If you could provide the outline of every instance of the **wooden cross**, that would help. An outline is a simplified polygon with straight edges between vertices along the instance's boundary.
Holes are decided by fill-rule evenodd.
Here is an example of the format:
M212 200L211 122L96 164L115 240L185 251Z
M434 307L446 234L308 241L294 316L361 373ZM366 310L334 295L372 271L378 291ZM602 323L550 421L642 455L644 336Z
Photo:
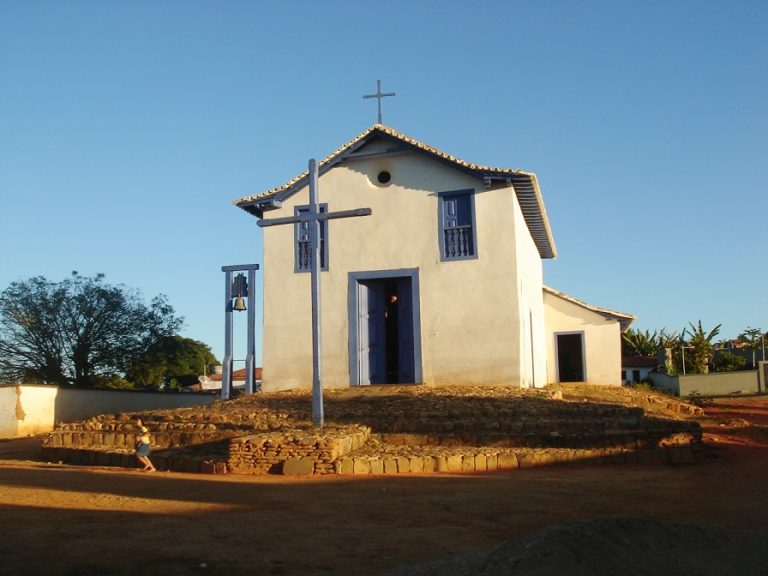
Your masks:
M377 99L378 109L378 123L382 125L381 99L384 97L396 96L396 92L386 93L381 93L381 81L377 79L377 94L365 95L363 97L364 99L375 98Z
M334 219L364 216L368 216L372 214L371 208L362 208L342 211L321 213L318 200L318 168L315 159L310 159L308 173L309 181L309 211L295 216L258 220L256 225L262 227L308 222L310 230L310 260L312 315L313 367L312 416L313 424L321 429L324 425L322 375L322 351L320 289L320 222Z

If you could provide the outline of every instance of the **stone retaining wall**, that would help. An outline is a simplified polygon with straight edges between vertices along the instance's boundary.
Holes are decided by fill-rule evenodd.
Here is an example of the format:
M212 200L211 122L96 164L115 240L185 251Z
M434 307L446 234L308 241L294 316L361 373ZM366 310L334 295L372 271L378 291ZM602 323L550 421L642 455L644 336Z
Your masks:
M364 446L370 436L370 428L363 426L348 426L346 427L327 427L322 430L300 431L296 430L283 433L270 433L241 437L230 441L227 468L231 473L250 474L282 473L287 465L289 473L324 474L335 472L335 463L338 459Z
M500 450L484 449L479 451L464 447L441 449L417 447L409 451L398 452L391 449L379 451L366 450L346 454L333 461L328 453L319 458L317 453L306 448L291 453L290 442L283 453L262 445L263 453L249 456L243 446L235 449L231 455L193 455L182 453L152 453L151 458L158 469L192 473L225 474L229 473L250 474L282 473L289 475L337 474L344 475L377 474L409 474L463 472L479 472L524 469L542 466L559 465L650 463L676 464L695 463L701 459L701 445L684 439L678 442L668 442L655 448L632 447L619 447L598 449L564 449L560 448ZM91 448L46 448L45 453L50 461L64 461L75 464L132 468L138 466L132 451L113 451ZM356 435L357 441L362 441L361 435ZM231 444L241 444L237 439Z
M503 388L436 388L391 386L366 390L326 391L325 413L328 424L322 431L311 427L311 398L306 390L244 396L226 402L216 401L209 407L147 412L140 415L151 432L153 451L151 458L159 469L195 472L253 474L375 474L476 471L522 468L553 463L599 462L692 461L702 437L698 422L677 417L688 410L683 402L650 396L641 400L655 412L651 417L640 407L571 397L564 401L560 393ZM60 425L42 444L49 459L88 464L134 466L135 414L102 415L79 423ZM590 388L579 388L578 394L590 394ZM661 410L671 411L675 416L663 417ZM624 399L629 392L620 389L617 393Z
M651 463L677 464L699 461L699 451L691 444L661 446L656 449L609 448L596 450L582 449L507 450L503 451L485 450L478 452L463 450L424 454L377 454L346 456L336 462L335 473L343 475L390 474L468 472L480 472L523 469L554 465Z

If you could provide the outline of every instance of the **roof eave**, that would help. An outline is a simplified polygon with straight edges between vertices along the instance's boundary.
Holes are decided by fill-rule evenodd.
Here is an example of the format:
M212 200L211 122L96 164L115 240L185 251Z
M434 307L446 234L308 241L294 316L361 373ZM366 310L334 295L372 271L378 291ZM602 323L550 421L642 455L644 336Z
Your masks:
M481 180L496 179L508 181L513 186L525 220L542 259L555 259L557 254L550 225L537 178L534 173L511 169L505 169L471 164L407 136L394 129L381 124L375 124L352 140L343 145L318 163L318 171L320 176L348 157L374 137L383 136L396 140L415 151L428 154L438 161ZM260 218L266 211L278 208L280 203L308 184L308 171L304 171L293 179L280 186L259 194L246 197L233 201L235 205Z
M544 285L543 290L553 295L577 305L609 319L619 321L621 332L626 332L637 317L631 314L611 310L592 305L566 294L548 286Z

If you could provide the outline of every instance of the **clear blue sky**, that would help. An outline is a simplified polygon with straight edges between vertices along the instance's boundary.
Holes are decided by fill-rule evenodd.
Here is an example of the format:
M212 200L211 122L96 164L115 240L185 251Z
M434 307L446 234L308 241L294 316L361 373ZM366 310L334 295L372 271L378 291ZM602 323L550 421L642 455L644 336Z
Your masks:
M35 274L59 281L73 269L88 275L104 272L109 282L140 288L147 298L163 292L187 322L183 334L210 344L219 358L223 352L223 265L261 261L262 239L255 218L232 206L232 200L277 186L305 169L309 157L321 158L376 122L376 103L361 96L375 91L377 78L398 96L383 101L385 124L470 162L534 171L538 175L560 256L544 267L546 284L592 304L638 315L635 328L678 330L700 319L707 330L722 322L721 337L733 337L749 326L767 329L765 240L768 217L768 4L764 1L386 1L66 1L2 0L0 14L0 287ZM235 320L239 336L245 314Z

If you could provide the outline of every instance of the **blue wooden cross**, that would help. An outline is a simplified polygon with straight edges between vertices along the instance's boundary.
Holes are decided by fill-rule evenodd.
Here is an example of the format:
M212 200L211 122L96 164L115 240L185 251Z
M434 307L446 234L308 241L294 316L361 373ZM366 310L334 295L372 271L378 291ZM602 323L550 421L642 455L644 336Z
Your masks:
M258 226L263 227L308 222L310 230L310 265L312 309L313 374L312 403L312 416L313 424L321 429L324 425L322 375L322 353L320 287L320 222L327 220L371 215L373 211L369 208L362 208L342 211L321 213L318 200L318 169L316 160L310 159L309 164L308 176L309 180L309 211L294 216L269 219L262 219L257 221Z

